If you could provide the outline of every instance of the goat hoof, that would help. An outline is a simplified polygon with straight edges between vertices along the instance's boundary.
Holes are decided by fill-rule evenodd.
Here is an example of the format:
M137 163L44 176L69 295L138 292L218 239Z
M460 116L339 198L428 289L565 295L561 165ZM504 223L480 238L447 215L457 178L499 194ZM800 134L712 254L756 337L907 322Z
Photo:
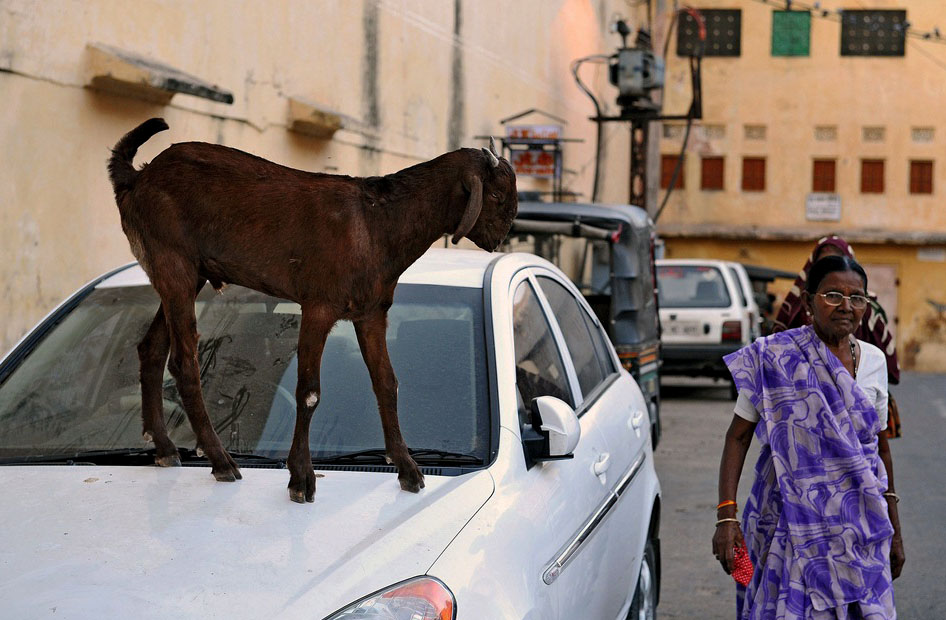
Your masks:
M235 465L223 468L213 468L212 471L214 477L217 481L226 482L233 482L242 478L239 468Z
M416 477L408 475L401 477L399 475L399 482L402 490L414 493L418 493L421 489L425 487L424 476L418 472Z
M290 498L293 502L300 503L313 503L315 498L317 478L325 476L316 473L310 468L298 475L291 474L289 485L288 484Z
M165 456L155 456L155 464L159 467L178 467L183 466L179 455L176 453L171 455Z

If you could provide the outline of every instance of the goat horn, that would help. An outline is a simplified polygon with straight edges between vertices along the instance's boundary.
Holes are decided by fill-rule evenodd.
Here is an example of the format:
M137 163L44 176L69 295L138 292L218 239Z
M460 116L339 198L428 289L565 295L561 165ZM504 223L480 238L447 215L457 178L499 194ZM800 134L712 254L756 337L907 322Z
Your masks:
M489 147L491 152L498 157L500 156L500 153L497 151L494 140L492 136L490 136L490 143Z
M489 160L492 168L498 167L499 161L496 155L491 151L485 148L482 149L482 150ZM492 137L491 139L491 147L492 145Z

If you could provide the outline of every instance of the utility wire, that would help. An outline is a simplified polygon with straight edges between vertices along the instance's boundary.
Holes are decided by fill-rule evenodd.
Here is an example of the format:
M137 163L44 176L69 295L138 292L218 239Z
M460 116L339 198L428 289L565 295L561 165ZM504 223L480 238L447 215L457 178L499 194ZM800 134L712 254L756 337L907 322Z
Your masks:
M602 63L609 63L612 57L607 55L597 54L574 60L571 66L571 72L578 86L592 101L595 108L596 118L602 117L602 110L598 100L588 87L582 82L578 74L578 71L582 64L587 62ZM597 202L599 190L600 170L600 162L602 146L602 142L603 122L596 121L597 128L595 146L595 166L592 192L591 197L591 202Z
M754 0L755 2L779 9L802 12L807 11L816 17L842 24L845 12L852 9L839 8L834 10L823 8L819 2L809 5L791 0ZM893 33L901 34L905 36L933 43L946 44L946 39L943 32L937 27L929 31L919 31L914 29L908 20L902 25L897 23L890 26L882 25L876 22L869 25L869 29L876 30L883 29Z

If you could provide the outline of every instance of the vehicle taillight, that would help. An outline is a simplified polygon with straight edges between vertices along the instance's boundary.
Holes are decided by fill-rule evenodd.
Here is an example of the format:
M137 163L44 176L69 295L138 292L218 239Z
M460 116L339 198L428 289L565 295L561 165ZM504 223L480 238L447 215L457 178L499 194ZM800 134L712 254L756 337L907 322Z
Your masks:
M725 321L722 326L721 342L740 342L742 339L742 326L741 321Z

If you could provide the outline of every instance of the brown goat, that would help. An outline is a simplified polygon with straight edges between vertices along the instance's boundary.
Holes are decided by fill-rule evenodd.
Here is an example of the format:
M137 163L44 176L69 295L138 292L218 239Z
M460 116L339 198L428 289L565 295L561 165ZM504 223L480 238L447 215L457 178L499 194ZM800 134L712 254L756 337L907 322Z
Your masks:
M150 119L124 136L115 146L108 167L124 230L132 250L162 301L139 349L144 437L154 441L158 466L181 465L178 452L168 435L163 415L161 389L165 363L173 375L200 450L209 458L217 481L241 479L239 468L220 442L203 403L197 359L198 338L194 299L207 280L217 289L229 282L300 303L302 310L298 347L297 417L287 464L290 471L289 496L294 502L314 502L316 480L309 450L309 424L320 397L320 362L327 335L338 320L352 320L379 406L387 457L397 468L401 489L418 492L425 482L401 435L397 415L397 382L386 348L387 315L399 276L443 234L451 234L454 244L465 236L487 251L493 251L505 237L517 212L516 181L511 166L491 149L461 149L386 176L362 178L306 172L288 168L232 148L200 142L174 144L137 172L131 163L138 148L154 134L169 128L162 119Z

